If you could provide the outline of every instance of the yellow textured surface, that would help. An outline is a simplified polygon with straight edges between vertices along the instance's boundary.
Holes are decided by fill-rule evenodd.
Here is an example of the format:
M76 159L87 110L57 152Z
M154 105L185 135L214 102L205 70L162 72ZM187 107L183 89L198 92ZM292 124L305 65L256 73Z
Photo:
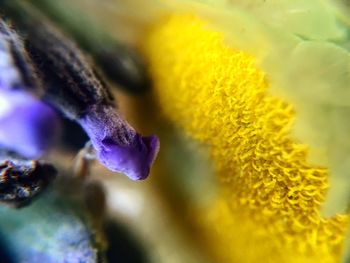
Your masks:
M306 160L308 148L293 139L289 132L295 116L292 105L268 93L268 79L262 71L258 69L252 56L225 45L223 35L210 29L205 22L193 15L172 15L156 24L144 41L143 47L154 82L154 86L161 108L168 117L193 138L208 145L219 177L223 187L222 200L218 200L216 205L201 214L199 221L208 245L222 262L312 262L337 262L340 255L348 217L342 215L327 219L321 218L320 206L324 199L328 186L326 169L309 165Z

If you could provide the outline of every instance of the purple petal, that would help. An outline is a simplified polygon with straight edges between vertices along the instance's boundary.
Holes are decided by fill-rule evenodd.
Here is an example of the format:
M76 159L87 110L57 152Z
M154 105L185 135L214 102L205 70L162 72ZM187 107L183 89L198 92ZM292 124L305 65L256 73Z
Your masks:
M124 120L120 116L115 109L110 106L101 105L92 107L90 112L83 118L79 120L80 123L88 134L95 149L96 149L99 160L109 169L116 172L120 172L126 174L131 180L142 180L147 178L152 164L155 159L159 149L159 141L157 137L153 135L149 137L143 137L139 134Z
M58 136L60 128L59 118L54 110L28 93L21 91L0 90L0 145L16 152L28 158L36 158L43 154L44 152Z

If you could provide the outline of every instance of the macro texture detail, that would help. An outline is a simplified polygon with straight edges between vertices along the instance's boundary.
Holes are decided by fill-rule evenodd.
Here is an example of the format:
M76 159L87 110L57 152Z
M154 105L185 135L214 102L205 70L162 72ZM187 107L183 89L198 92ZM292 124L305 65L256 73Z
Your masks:
M222 262L260 262L262 258L267 262L337 262L340 256L347 222L347 216L341 215L326 219L321 216L320 207L324 200L328 186L328 172L326 168L307 163L308 147L292 137L290 130L296 115L291 104L269 93L269 77L257 67L254 57L224 43L224 35L211 29L210 25L199 18L189 14L181 14L171 16L158 22L151 30L143 45L144 54L148 60L156 95L164 114L174 122L190 136L208 146L222 186L222 194L211 208L198 217L212 250Z
M53 165L41 161L27 160L12 156L11 161L7 155L3 156L4 152L0 152L0 202L16 207L20 207L29 203L33 198L43 191L56 176L57 172Z

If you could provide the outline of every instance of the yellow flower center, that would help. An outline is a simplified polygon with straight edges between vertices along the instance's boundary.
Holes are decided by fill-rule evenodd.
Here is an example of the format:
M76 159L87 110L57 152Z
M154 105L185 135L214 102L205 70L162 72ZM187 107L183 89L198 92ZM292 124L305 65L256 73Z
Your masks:
M295 114L292 105L268 93L268 78L256 65L254 57L225 44L223 34L213 30L203 21L197 17L185 14L171 16L157 24L145 40L143 46L154 82L154 88L163 112L190 136L208 146L218 175L221 180L224 191L223 196L207 217L200 219L207 228L212 228L212 242L223 260L230 262L259 262L265 259L269 262L302 262L304 256L315 258L307 262L317 262L322 258L323 262L335 262L339 257L348 218L340 215L330 219L323 219L320 214L320 206L324 199L328 186L327 169L307 164L308 147L292 139L290 130Z

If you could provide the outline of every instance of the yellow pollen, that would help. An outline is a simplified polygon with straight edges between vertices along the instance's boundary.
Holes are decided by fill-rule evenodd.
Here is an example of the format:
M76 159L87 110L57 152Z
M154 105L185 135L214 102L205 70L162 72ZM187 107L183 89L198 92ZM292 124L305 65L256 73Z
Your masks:
M285 101L268 93L269 79L256 65L254 57L225 43L223 34L211 29L207 23L194 15L182 14L175 14L156 24L144 41L142 48L149 63L149 69L154 82L154 89L162 110L167 117L194 139L208 146L217 174L220 179L223 191L221 199L210 209L204 212L198 218L209 245L223 262L337 262L341 253L342 245L347 224L347 216L341 215L328 219L321 218L320 207L324 200L328 185L328 172L326 168L313 166L307 163L308 147L295 140L291 135L290 131L295 115L292 105Z

